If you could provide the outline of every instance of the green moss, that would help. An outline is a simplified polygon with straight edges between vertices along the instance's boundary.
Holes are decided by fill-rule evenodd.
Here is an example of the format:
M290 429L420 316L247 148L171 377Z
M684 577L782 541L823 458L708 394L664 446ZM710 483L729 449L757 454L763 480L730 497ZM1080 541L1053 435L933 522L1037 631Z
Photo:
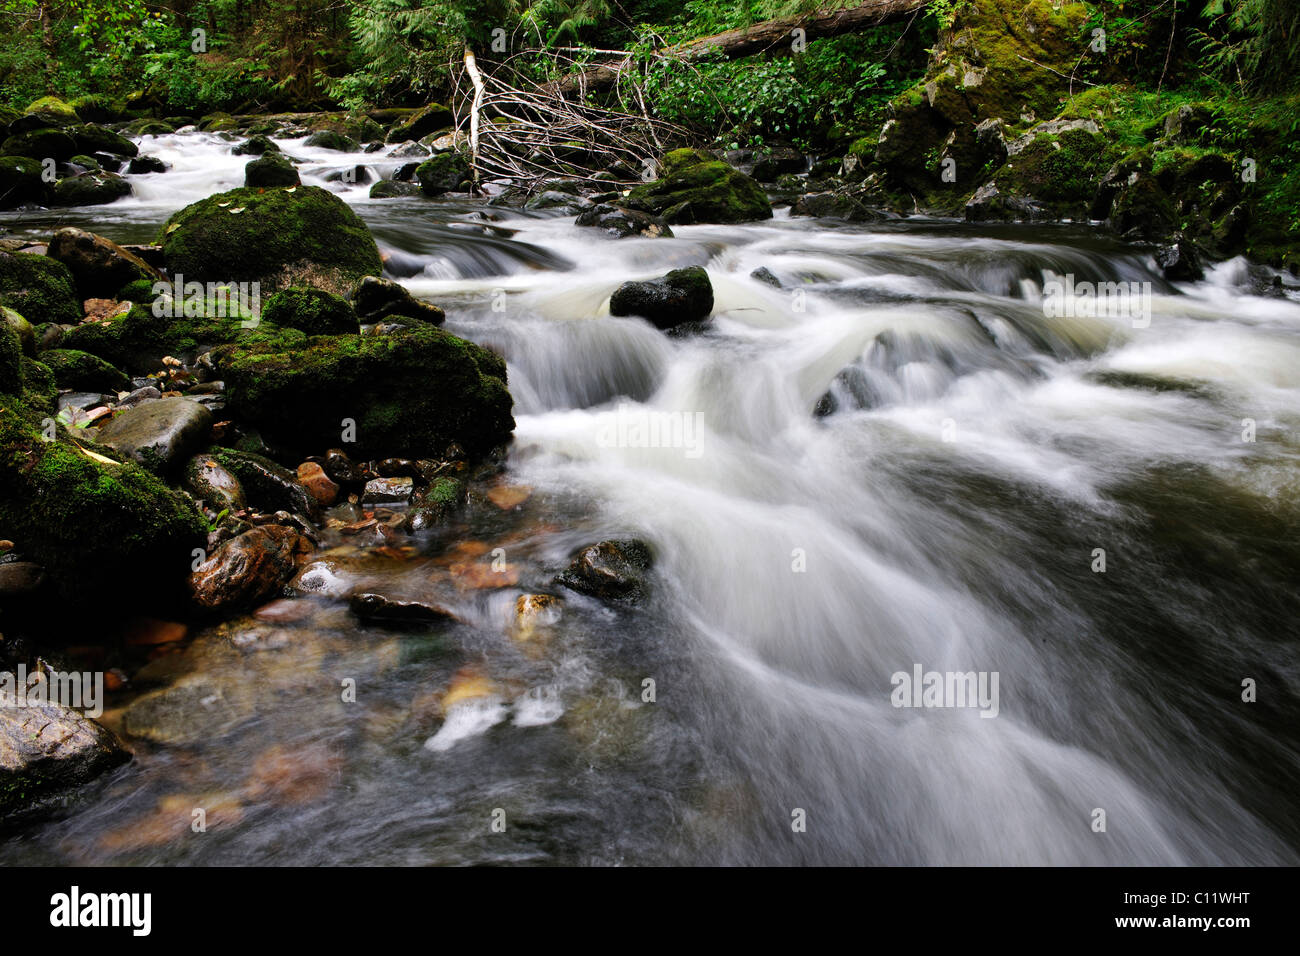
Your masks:
M80 122L77 112L66 102L54 96L47 96L36 100L29 104L25 112L29 114L44 114L52 117L56 117L65 124L75 124Z
M662 160L663 178L632 189L625 202L628 207L661 216L670 224L715 222L722 223L743 222L771 218L772 214L766 195L758 184L732 167L698 150L680 149L666 153Z
M0 304L13 309L34 323L55 322L63 324L75 324L81 320L82 314L71 273L64 264L44 256L19 253L0 252Z
M264 320L280 327L297 329L311 335L351 334L359 332L359 320L353 307L343 298L319 289L295 287L276 293L268 302L263 312Z
M154 283L151 279L138 279L126 284L117 294L117 299L136 303L145 304L152 303L156 297L153 291Z
M42 353L42 361L52 372L59 387L82 391L119 392L129 388L130 380L125 374L103 359L88 353L71 349L54 349Z
M58 389L52 370L43 363L24 356L22 360L22 399L35 418L42 419L56 412Z
M22 386L22 352L18 336L8 323L0 322L0 393L9 394L18 394Z
M211 301L204 305L203 315L157 316L151 306L136 305L127 313L102 323L88 323L68 330L61 344L66 348L90 353L130 372L141 373L155 370L164 356L191 356L213 347L235 343L251 346L290 348L305 342L306 336L298 330L281 328L265 320L245 329L243 317L218 308L219 303Z
M436 328L422 325L382 335L323 336L311 338L305 347L284 351L236 346L217 352L230 412L253 424L272 441L303 451L317 451L338 445L346 418L356 423L355 450L362 455L420 457L440 454L453 440L475 454L508 440L514 425L503 360L482 348Z
M159 236L170 273L184 275L186 281L261 282L263 296L296 284L308 284L343 294L363 276L380 274L383 266L373 238L360 218L339 198L321 187L301 186L292 189L238 189L212 196L185 208L170 218Z
M24 552L47 568L53 586L62 594L125 601L156 595L168 582L179 583L189 570L190 550L202 543L206 526L188 498L170 489L134 463L106 464L91 458L80 446L88 443L79 436L76 443L60 430L54 441L46 441L33 414L18 401L0 400L0 535L20 543Z

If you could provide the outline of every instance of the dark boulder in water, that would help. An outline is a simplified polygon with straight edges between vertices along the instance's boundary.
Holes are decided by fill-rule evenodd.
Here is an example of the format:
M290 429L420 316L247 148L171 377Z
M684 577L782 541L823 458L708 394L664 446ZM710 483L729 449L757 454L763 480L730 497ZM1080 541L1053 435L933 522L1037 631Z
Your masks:
M686 323L703 321L710 316L714 303L711 283L703 267L694 266L675 270L660 278L651 280L624 283L610 298L610 313L617 316L639 316L649 319L657 328L666 329Z

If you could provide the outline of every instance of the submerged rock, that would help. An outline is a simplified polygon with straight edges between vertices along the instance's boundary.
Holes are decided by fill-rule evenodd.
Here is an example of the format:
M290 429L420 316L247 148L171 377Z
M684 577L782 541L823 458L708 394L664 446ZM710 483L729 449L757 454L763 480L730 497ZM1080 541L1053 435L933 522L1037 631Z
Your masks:
M686 323L703 321L711 315L713 307L712 287L706 271L702 267L695 266L673 271L658 279L625 283L617 289L610 299L611 315L622 316L636 315L649 319L657 328L666 329Z
M557 582L578 592L601 598L631 597L640 594L646 586L646 573L653 564L653 554L645 543L635 540L607 540L584 548L575 556L567 569L558 576Z
M350 611L363 621L394 625L411 624L450 623L456 620L455 616L445 608L432 602L397 598L374 592L364 592L353 595L349 601Z

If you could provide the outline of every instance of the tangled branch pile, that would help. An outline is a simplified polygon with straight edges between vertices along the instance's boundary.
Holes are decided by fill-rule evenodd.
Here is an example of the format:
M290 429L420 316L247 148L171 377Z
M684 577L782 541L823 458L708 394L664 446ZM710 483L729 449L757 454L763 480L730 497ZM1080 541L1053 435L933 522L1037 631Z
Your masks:
M690 140L687 129L649 115L638 73L629 69L599 105L560 90L556 84L536 82L534 75L570 74L583 65L571 58L569 49L522 50L502 61L484 65L467 52L464 62L454 67L451 104L458 134L463 134L471 151L475 181L499 180L529 189L560 170L572 178L626 186L653 177L656 156Z

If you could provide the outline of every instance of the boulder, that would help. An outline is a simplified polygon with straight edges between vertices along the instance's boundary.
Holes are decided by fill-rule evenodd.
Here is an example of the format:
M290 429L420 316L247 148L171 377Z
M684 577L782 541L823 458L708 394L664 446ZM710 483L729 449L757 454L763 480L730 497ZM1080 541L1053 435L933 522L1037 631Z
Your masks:
M60 179L53 188L52 205L68 207L109 204L132 193L129 182L117 174L103 171L85 173Z
M309 135L304 143L305 146L326 149L335 151L352 153L360 151L361 147L357 141L341 133L331 130L322 130Z
M733 223L772 218L771 207L762 189L754 180L728 165L699 150L679 148L662 157L663 175L660 180L633 188L624 202L627 207L660 216L669 224L711 223Z
M0 706L0 819L21 815L27 818L47 805L59 802L68 792L94 779L109 770L128 761L130 756L110 732L77 711L58 703L28 701L27 707Z
M652 237L672 237L673 233L668 225L660 218L640 211L607 204L599 204L581 213L574 222L578 226L599 228L613 238L626 238L631 236Z
M707 272L701 267L696 266L672 271L659 279L623 283L610 298L610 313L617 316L639 316L649 319L657 328L666 329L685 323L703 321L709 317L713 308L713 291Z
M436 196L457 189L470 180L471 174L468 159L461 153L452 151L440 153L420 164L414 172L423 193L429 196Z
M219 512L223 510L234 512L247 508L247 501L242 485L237 478L211 455L197 455L190 459L185 468L181 486L196 498L207 503L210 508Z
M266 154L245 164L245 188L295 187L301 184L300 175L291 161L279 152Z
M129 283L145 280L150 284L166 280L160 271L112 241L78 228L66 227L56 231L46 252L49 257L65 264L73 277L77 293L82 299L97 298L110 298L118 294Z
M130 390L130 380L125 374L101 358L81 351L66 349L52 349L41 353L41 362L53 372L55 380L60 388L107 393L116 393Z
M141 155L132 158L129 163L127 171L131 174L162 173L167 171L168 167L161 159L150 155Z
M369 192L369 197L374 199L385 198L394 198L418 195L422 192L420 187L416 183L391 180L380 180L373 185Z
M267 137L259 134L251 137L242 143L238 144L231 149L232 155L244 155L261 156L267 153L280 153L279 147Z
M34 358L38 351L35 327L21 315L12 309L0 305L0 323L9 328L17 337L22 355Z
M17 133L9 136L0 146L0 153L7 155L25 156L40 160L51 158L57 161L64 161L81 151L72 136L60 129L38 129L27 132Z
M64 264L46 256L22 253L11 253L0 251L0 304L14 310L35 324L50 322L73 325L81 321L82 312L71 272Z
M335 444L350 429L358 455L418 457L436 456L454 441L473 453L483 453L508 440L514 428L504 362L492 352L424 323L379 335L314 337L303 347L285 351L234 346L215 353L226 385L229 411L258 428L268 439L309 453Z
M260 282L263 296L294 285L310 285L343 294L364 276L383 271L377 247L365 224L341 199L321 187L301 186L293 189L257 190L244 188L211 196L178 212L163 227L160 238L170 273L182 273L187 281Z
M386 138L387 143L400 143L410 140L420 140L431 134L452 126L454 122L454 117L450 109L444 105L435 103L427 106L392 126Z
M237 479L249 504L266 511L285 511L311 516L317 511L316 500L298 480L294 472L258 454L226 448L214 448L203 457L214 462Z
M95 440L132 458L156 474L166 474L179 470L180 465L210 440L213 418L211 412L201 404L184 398L174 397L141 404L118 413L113 419L96 429Z
M108 128L92 124L68 127L66 132L72 136L80 152L87 153L103 152L128 158L137 156L139 152L138 146L128 138Z
M278 292L270 298L263 309L262 316L264 320L285 328L299 329L309 335L357 334L361 329L357 313L347 300L323 290L306 287L294 287Z
M0 209L13 209L25 204L32 205L43 205L48 203L51 194L50 185L43 177L43 167L41 161L30 157L5 155L0 157Z
M438 306L418 300L404 287L392 280L376 276L367 276L352 290L351 301L361 322L368 325L395 316L415 319L441 326L445 320L445 313Z

